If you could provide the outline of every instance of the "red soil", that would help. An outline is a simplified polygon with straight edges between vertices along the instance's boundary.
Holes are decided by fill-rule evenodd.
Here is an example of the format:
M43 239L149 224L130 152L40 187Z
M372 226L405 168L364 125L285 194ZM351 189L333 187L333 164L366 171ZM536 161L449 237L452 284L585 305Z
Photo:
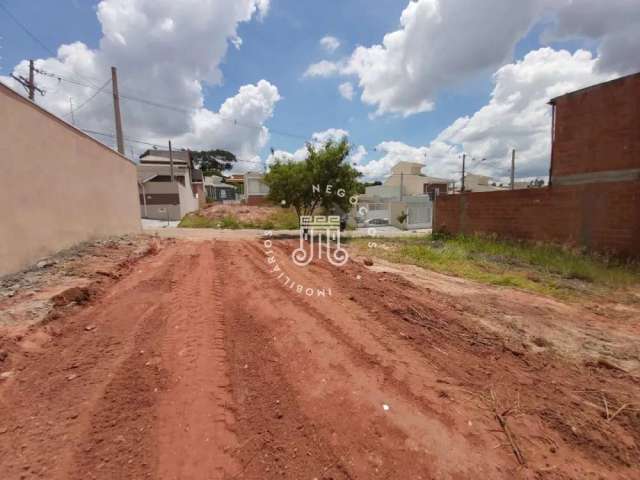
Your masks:
M4 364L13 373L0 382L0 478L99 479L153 478L164 479L495 479L527 478L534 479L637 478L640 467L639 379L605 362L585 364L542 348L533 352L479 323L464 298L442 295L389 272L376 272L352 261L340 269L321 262L301 270L288 262L293 243L282 242L273 247L278 264L300 285L332 292L330 297L309 297L283 285L272 272L262 242L196 242L168 243L158 254L141 259L134 268L77 308L44 325L32 327L20 343L30 340L31 348L14 349ZM543 309L531 294L528 314L533 317Z

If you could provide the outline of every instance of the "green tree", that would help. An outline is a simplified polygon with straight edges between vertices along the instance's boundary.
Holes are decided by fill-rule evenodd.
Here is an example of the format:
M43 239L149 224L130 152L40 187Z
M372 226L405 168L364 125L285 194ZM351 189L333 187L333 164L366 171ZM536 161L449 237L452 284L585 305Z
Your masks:
M191 154L195 165L202 171L205 176L209 176L214 175L221 176L222 171L231 169L233 165L237 160L236 156L230 152L225 150L215 149L217 150L197 151L192 151Z
M284 162L278 159L265 176L264 180L270 190L269 197L272 201L293 207L298 215L313 215L316 208L321 207L329 212L338 209L344 212L348 212L352 206L350 199L360 191L360 184L357 179L361 174L351 166L347 160L350 148L346 138L338 142L332 140L319 147L307 144L307 158L301 162Z

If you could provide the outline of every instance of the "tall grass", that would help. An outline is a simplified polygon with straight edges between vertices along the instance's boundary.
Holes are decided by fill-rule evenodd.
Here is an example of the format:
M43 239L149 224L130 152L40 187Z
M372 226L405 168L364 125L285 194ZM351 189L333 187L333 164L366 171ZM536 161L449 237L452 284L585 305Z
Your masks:
M386 248L367 249L367 253L384 257L397 262L413 264L445 273L452 274L495 285L514 286L538 292L563 296L579 290L584 291L622 287L640 284L640 266L604 256L596 255L554 245L507 241L490 237L474 236L462 236L448 237L429 236L418 239L380 239L379 243Z

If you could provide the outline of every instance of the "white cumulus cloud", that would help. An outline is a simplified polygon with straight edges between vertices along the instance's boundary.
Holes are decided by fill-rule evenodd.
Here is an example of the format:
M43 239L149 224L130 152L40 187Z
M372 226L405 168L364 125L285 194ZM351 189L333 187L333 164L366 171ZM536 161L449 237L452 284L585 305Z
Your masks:
M338 74L341 70L341 66L337 63L325 60L312 64L308 67L304 74L304 77L330 77Z
M353 99L354 92L354 88L351 82L345 82L341 84L340 84L338 88L340 95L344 98L350 101Z
M612 74L601 73L597 70L598 58L594 58L589 51L579 50L573 54L564 50L557 51L550 48L543 48L529 53L520 61L501 67L494 75L495 86L488 104L469 117L461 117L439 135L436 140L456 145L476 159L488 159L477 166L481 172L506 177L510 163L510 149L517 149L517 174L521 177L544 176L548 174L550 151L551 108L547 102L552 98L612 78Z
M599 72L598 67L600 57L594 58L589 51L579 50L573 54L567 51L542 48L527 54L522 60L501 67L494 75L494 87L489 102L472 115L458 118L427 145L414 147L400 142L383 142L375 149L383 155L358 168L369 178L379 178L388 175L390 168L400 161L411 161L426 164L423 172L429 175L448 178L458 181L460 177L462 152L467 154L467 171L503 179L509 176L511 149L517 150L516 177L526 179L547 176L550 158L551 124L551 107L547 104L550 99L587 86L611 79L614 74Z
M186 0L179 2L164 0L102 0L97 7L97 16L102 28L102 37L96 50L80 42L59 46L56 57L35 60L38 68L86 85L100 86L110 78L110 66L117 65L125 136L163 142L170 137L205 147L217 147L220 141L244 155L254 154L269 132L260 124L270 116L279 97L276 87L264 81L240 88L238 95L229 99L222 105L220 113L258 122L258 128L251 129L219 125L224 135L214 132L218 114L204 108L203 86L220 84L223 79L220 66L230 44L242 45L237 30L240 24L265 15L269 8L269 0ZM66 82L59 83L55 78L39 76L38 81L47 91L47 95L38 99L38 103L53 112L69 119L69 96L77 109L97 91L92 87ZM107 83L104 92L75 112L76 123L83 128L114 133L110 87ZM141 98L176 107L172 110L157 108L131 99ZM28 62L22 61L15 69L15 73L25 75ZM2 81L17 89L15 82L5 77ZM240 104L244 100L251 102L246 106Z
M349 138L349 131L338 128L330 128L320 132L316 132L311 136L311 140L307 143L317 148L329 141L340 141L344 138ZM298 162L307 159L307 145L298 148L294 153L282 150L277 150L270 155L266 161L267 165L271 165L277 160L285 162ZM352 164L358 164L366 156L367 152L364 146L360 145L351 150L349 159Z
M512 61L514 47L538 22L545 21L548 25L542 36L543 41L563 40L579 38L598 41L598 71L603 72L627 73L640 69L640 55L636 54L640 41L640 6L637 0L518 0L516 7L513 0L485 0L481 2L470 2L466 0L411 0L400 15L400 28L386 34L378 44L357 47L348 57L335 61L323 60L309 66L306 77L354 76L362 92L361 101L376 108L375 115L394 114L405 116L434 110L437 95L441 90L490 72Z
M329 53L333 53L340 47L341 43L336 37L332 36L325 36L320 40L320 44L325 51Z

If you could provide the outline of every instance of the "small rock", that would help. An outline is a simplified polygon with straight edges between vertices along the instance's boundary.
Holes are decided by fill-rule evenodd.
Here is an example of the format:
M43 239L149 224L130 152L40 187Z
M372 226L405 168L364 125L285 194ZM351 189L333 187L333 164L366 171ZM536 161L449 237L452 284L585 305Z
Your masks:
M8 357L8 353L5 351L0 350L0 362L4 362L7 358Z
M0 380L5 381L3 380L7 380L13 377L14 376L14 372L12 371L7 371L0 374Z
M86 288L72 287L53 297L52 300L55 306L64 306L69 304L73 302L80 304L86 303L90 298L90 291Z
M76 374L71 374L69 375L65 378L69 381L73 380L79 376Z
M363 260L363 264L366 266L373 266L374 263L372 259L368 258L366 258Z
M56 264L57 262L53 260L40 260L36 265L39 269L47 268Z
M94 325L89 325L84 328L85 331L91 331L96 329L96 326Z

